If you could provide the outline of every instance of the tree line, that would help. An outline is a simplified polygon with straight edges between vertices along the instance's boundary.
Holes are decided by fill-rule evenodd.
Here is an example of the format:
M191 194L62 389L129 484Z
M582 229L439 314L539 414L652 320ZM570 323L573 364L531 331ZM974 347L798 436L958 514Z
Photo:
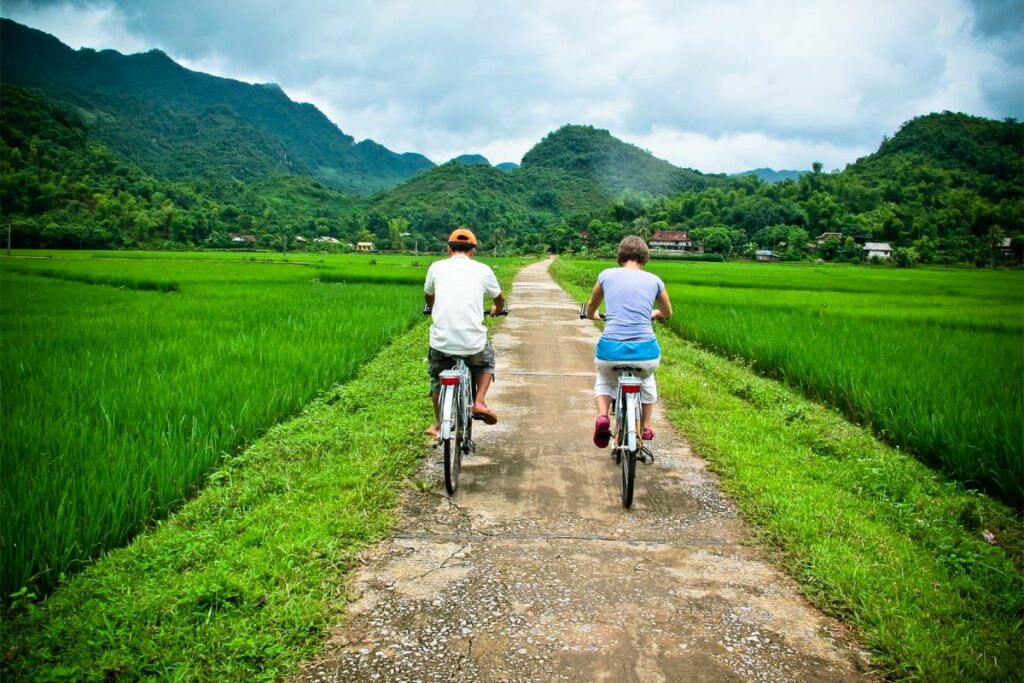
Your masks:
M482 250L503 254L531 252L608 253L626 233L648 237L661 230L685 231L708 252L728 258L752 256L756 249L771 249L785 259L862 260L864 241L889 241L900 263L991 264L1006 256L1001 246L1008 237L1019 258L1024 226L1024 126L1014 120L994 121L950 113L930 115L909 122L874 154L857 161L842 172L825 173L819 163L798 180L768 184L753 176L732 177L706 176L708 181L665 196L627 189L610 202L589 166L579 164L581 142L574 139L574 170L558 170L555 159L508 174L489 167L449 164L426 171L414 180L367 199L351 197L298 174L284 174L251 181L213 177L170 180L153 177L92 140L79 112L20 87L3 85L0 126L0 226L18 247L125 248L224 248L233 246L232 233L255 235L257 248L336 248L314 241L318 237L335 237L342 245L373 240L378 248L439 250L453 225L469 225L483 241ZM825 233L838 233L817 244L816 238Z

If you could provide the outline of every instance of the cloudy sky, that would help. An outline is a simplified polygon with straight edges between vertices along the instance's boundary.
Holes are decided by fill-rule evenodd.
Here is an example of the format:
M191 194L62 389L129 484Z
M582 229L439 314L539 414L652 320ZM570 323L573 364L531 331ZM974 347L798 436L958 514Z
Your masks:
M170 0L4 0L1 14L53 34L72 47L112 48L127 53L158 47L189 68L249 82L278 82L293 100L313 102L344 131L358 139L371 138L396 151L417 151L440 163L460 153L482 153L493 162L516 161L541 137L566 122L599 126L678 165L713 172L733 172L762 166L803 169L818 159L829 169L839 168L876 149L882 137L916 115L947 109L996 118L1024 118L1024 0L366 0L250 0L246 1Z

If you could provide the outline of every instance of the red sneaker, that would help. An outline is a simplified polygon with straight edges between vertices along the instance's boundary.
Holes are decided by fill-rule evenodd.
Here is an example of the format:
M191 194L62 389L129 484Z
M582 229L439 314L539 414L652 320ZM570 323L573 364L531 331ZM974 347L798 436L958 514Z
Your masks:
M653 440L654 436L653 430L649 428L644 428L642 434L642 440L646 442Z
M607 448L611 435L610 428L610 421L608 417L603 415L596 418L593 440L594 444L599 448Z

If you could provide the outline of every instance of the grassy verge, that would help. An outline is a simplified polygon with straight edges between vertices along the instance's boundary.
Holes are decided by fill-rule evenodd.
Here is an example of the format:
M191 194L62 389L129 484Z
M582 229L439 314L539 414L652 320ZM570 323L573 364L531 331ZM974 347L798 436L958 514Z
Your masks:
M358 550L388 532L398 485L414 468L424 449L420 431L430 417L424 361L427 328L424 323L400 338L369 363L358 378L312 403L300 416L274 428L243 454L231 459L212 474L205 489L177 513L120 550L113 551L71 579L40 604L24 598L2 614L0 677L4 680L273 680L318 649L325 631L344 607L346 597L340 575L349 569Z
M805 594L824 610L856 627L864 644L874 652L874 664L881 673L896 679L935 680L1018 680L1024 665L1022 621L1024 610L1024 526L1008 507L985 495L964 489L904 454L877 441L870 433L775 381L762 378L747 367L705 351L669 332L661 333L663 359L658 382L669 417L722 477L723 486L736 500L744 517L758 525L759 541L802 584ZM562 281L567 290L583 299L587 288Z

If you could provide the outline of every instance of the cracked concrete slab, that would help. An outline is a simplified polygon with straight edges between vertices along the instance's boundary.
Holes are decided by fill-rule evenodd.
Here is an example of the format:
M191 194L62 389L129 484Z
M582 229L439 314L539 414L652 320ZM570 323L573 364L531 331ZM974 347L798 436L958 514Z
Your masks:
M590 442L594 414L592 360L598 330L575 316L579 306L550 279L545 262L526 267L517 277L510 297L511 315L493 337L499 373L488 400L502 418L496 427L476 427L477 454L465 461L457 495L445 496L437 453L429 452L420 475L438 484L431 490L406 492L397 533L370 553L353 584L358 597L319 658L309 663L295 681L837 681L869 679L864 658L841 624L820 613L802 598L795 582L770 564L762 552L744 544L751 532L721 492L716 479L682 437L656 415L656 464L639 468L633 509L620 506L618 467Z

